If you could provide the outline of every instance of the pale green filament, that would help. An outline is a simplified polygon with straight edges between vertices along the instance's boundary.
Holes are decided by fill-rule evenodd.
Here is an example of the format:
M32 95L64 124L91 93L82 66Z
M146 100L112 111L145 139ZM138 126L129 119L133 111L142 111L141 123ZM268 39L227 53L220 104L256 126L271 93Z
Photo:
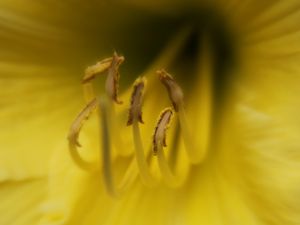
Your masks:
M114 139L113 143L119 154L123 156L127 156L131 153L131 149L127 148L124 148L124 142L119 130L118 127L120 127L120 124L118 123L117 116L115 110L114 102L110 100L109 100L107 104L108 115L110 115L108 118L109 127L111 128L111 133L115 134L114 135Z
M101 152L102 168L104 184L108 193L112 196L117 196L121 194L127 190L137 177L138 173L138 169L135 160L132 160L123 177L119 185L117 187L113 179L112 163L111 150L111 138L108 119L108 102L105 98L101 98L99 102L99 115L101 123L100 129L101 127L102 141Z
M111 157L111 150L110 139L108 123L107 108L107 104L106 102L103 98L99 100L99 106L100 110L99 112L99 116L101 119L101 124L100 129L101 127L102 141L102 148L101 146L102 152L102 163L103 161L102 168L104 182L107 192L112 195L116 195L116 192L113 179L112 178Z
M78 167L85 171L91 172L99 170L99 165L96 163L88 162L83 159L80 155L76 146L76 145L70 142L69 143L69 151L72 158L72 159Z
M155 181L149 169L149 167L147 163L142 142L140 132L139 125L137 120L134 120L132 126L135 149L135 154L137 163L140 173L141 178L144 184L148 186L153 186L155 183Z
M159 142L157 146L157 156L159 168L161 172L163 178L166 184L172 187L177 187L183 184L184 178L183 176L181 179L174 174L171 169L166 158L164 151L163 146L161 142Z
M190 132L190 129L187 120L185 111L183 105L183 103L180 103L179 106L178 115L180 127L182 132L181 133L183 137L183 140L185 145L185 149L190 161L192 164L196 164L200 162L201 160L201 158L196 149L194 145L194 141Z

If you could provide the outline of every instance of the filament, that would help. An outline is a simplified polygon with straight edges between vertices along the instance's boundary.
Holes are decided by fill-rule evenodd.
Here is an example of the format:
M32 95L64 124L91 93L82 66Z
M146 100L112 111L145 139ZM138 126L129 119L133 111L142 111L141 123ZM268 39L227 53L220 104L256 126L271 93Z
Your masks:
M73 161L74 161L77 166L85 171L86 171L92 172L97 170L100 168L98 168L99 166L95 163L88 162L83 159L82 158L79 153L77 147L73 143L69 142L69 151Z
M133 134L135 149L135 153L136 159L140 174L141 178L145 185L149 186L153 186L155 182L154 178L153 177L150 172L149 167L147 163L146 159L142 142L140 132L139 125L137 121L138 120L135 120L132 125Z
M176 163L178 159L179 148L180 134L181 134L178 122L178 120L173 121L176 123L175 126L175 131L172 138L172 141L170 149L169 160L170 161L169 163L172 170L174 170Z
M108 118L109 127L111 128L111 133L115 134L114 135L114 139L113 143L119 154L123 156L127 156L131 153L131 149L125 148L124 147L124 142L119 130L118 129L119 126L117 118L118 118L116 114L115 107L112 101L109 99L107 103L107 107L108 115L110 115Z
M182 132L181 132L185 146L185 149L190 161L192 164L196 164L200 162L201 160L201 158L199 154L198 154L194 145L194 141L191 135L189 126L187 120L185 110L182 103L181 104L180 102L179 107L177 114L178 114L180 128Z
M159 168L161 172L163 178L168 185L172 187L177 187L183 184L184 178L179 179L179 177L174 174L171 169L166 158L163 148L163 144L160 142L157 147L157 156Z
M138 174L137 166L135 160L132 160L120 182L118 186L115 185L115 181L113 179L112 163L111 148L111 132L109 128L108 109L108 101L103 96L99 102L99 115L101 123L100 127L102 136L101 156L102 164L102 168L104 184L108 193L112 196L116 197L125 192L135 180Z
M105 104L104 99L100 99L99 104L100 111L99 112L101 119L102 147L102 163L103 161L102 167L104 182L106 189L108 193L114 196L116 193L112 177L111 158L111 153L110 138L108 125L107 114L107 110Z

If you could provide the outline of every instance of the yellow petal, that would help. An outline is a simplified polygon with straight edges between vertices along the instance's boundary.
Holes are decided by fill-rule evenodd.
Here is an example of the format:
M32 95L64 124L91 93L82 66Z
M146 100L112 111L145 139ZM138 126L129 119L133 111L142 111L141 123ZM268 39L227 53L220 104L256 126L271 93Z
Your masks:
M73 116L75 116L74 110L80 103L80 96L77 101L75 96L79 96L80 90L76 90L76 85L72 85L72 79L68 78L65 70L45 66L25 65L2 63L0 66L1 75L0 80L1 90L0 94L1 96L0 102L1 108L0 117L1 121L0 138L0 180L11 179L21 179L33 176L34 177L40 176L48 172L48 162L53 150L62 142L66 142L66 132Z
M268 224L296 224L300 222L299 213L300 209L299 199L295 198L299 192L300 146L299 138L300 129L298 116L300 108L298 97L300 93L298 88L300 80L299 78L298 57L288 57L281 60L264 60L259 57L255 60L250 60L247 66L229 87L232 94L222 112L223 121L219 126L219 137L216 142L218 142L215 152L219 154L217 163L221 166L220 171L225 171L227 179L238 187L245 199L249 208L256 214L259 220Z
M288 56L292 54L298 54L300 49L299 41L300 37L300 30L299 23L295 22L300 20L300 6L299 1L292 0L290 1L281 1L272 3L269 7L265 8L262 12L258 13L253 12L253 18L248 20L247 26L242 26L241 35L240 44L257 57L263 57Z
M20 225L31 224L33 225L37 223L40 218L42 209L41 210L41 205L46 195L47 179L43 178L41 179L37 179L17 181L11 181L0 183L0 224Z

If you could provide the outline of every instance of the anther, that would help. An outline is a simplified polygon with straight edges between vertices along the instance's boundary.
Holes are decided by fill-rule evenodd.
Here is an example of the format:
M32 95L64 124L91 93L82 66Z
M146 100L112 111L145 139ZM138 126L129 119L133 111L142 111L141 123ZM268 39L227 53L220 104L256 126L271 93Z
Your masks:
M85 69L85 74L82 80L82 82L83 84L89 82L94 79L96 75L101 74L101 73L106 71L111 67L113 59L114 58L110 57L98 62L94 65L87 67L86 71Z
M173 117L173 113L172 109L168 108L167 108L160 114L159 119L156 126L153 136L153 149L154 155L156 155L159 148L159 145L161 145L165 147L167 146L166 141L166 131L171 121L172 115Z
M176 82L172 76L164 70L159 70L156 72L159 76L159 78L160 80L166 88L168 92L169 97L175 110L177 113L183 101L183 92L179 85Z
M85 108L81 111L72 124L68 135L68 138L71 143L79 147L81 147L80 143L78 141L78 137L81 129L85 120L87 120L91 114L95 109L97 105L97 99L95 98L88 104L87 104Z
M112 58L112 61L110 66L108 69L108 73L105 86L106 92L111 99L113 100L118 104L122 104L122 100L121 102L118 98L118 89L120 76L119 71L119 66L124 62L125 58L122 56L118 56L118 55L115 51Z
M81 168L85 170L94 170L95 166L90 163L83 160L80 156L78 152L77 147L81 147L81 145L78 140L79 135L82 127L84 123L89 117L94 110L96 109L98 100L99 99L95 98L87 104L85 108L81 111L72 124L70 128L68 136L70 153L74 162Z
M85 74L82 80L83 85L90 83L96 76L97 75L107 71L107 76L105 85L105 89L108 96L119 105L123 102L118 99L118 89L120 76L119 69L120 65L124 62L125 59L124 56L120 56L115 52L114 52L112 57L108 58L105 59L92 66L88 67L85 72Z
M128 119L127 126L132 125L135 120L137 120L141 123L144 123L142 117L142 101L144 93L144 90L146 82L146 78L142 77L144 78L138 78L135 82L133 86L133 91L131 97L129 113Z

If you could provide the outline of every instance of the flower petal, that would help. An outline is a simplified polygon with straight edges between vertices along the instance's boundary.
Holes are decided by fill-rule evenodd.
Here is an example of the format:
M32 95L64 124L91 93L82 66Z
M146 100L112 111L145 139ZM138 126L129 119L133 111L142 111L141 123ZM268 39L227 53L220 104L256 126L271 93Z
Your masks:
M295 196L299 195L300 176L299 172L300 146L299 136L300 130L300 121L298 117L300 109L300 104L298 99L300 79L298 75L300 70L298 65L299 57L292 56L278 59L266 59L260 58L249 60L247 65L228 89L232 93L231 97L222 113L223 122L220 126L218 144L220 170L226 171L226 175L231 182L240 188L249 206L261 221L267 224L299 224L300 201Z
M0 224L20 225L29 224L37 224L41 214L41 204L44 199L46 191L47 183L47 179L43 178L42 179L38 179L8 182L4 182L0 184L0 202L1 200L0 209Z
M76 87L73 83L72 79L68 79L65 75L67 71L57 68L45 67L33 65L25 65L2 63L0 69L2 75L0 79L1 87L1 97L0 104L2 108L0 115L1 120L0 139L1 146L0 155L0 180L11 179L22 179L33 176L34 177L41 176L47 172L49 159L52 152L60 143L66 141L66 135L71 118L75 116L76 108L81 103L76 98L80 92ZM76 100L70 101L72 99Z
M254 54L259 57L263 56L267 57L282 56L287 56L291 54L299 54L300 50L299 39L300 41L300 27L298 22L300 19L300 6L299 1L291 0L293 1L278 1L258 14L254 12L253 18L248 20L248 25L240 32L243 32L241 36L241 44Z

